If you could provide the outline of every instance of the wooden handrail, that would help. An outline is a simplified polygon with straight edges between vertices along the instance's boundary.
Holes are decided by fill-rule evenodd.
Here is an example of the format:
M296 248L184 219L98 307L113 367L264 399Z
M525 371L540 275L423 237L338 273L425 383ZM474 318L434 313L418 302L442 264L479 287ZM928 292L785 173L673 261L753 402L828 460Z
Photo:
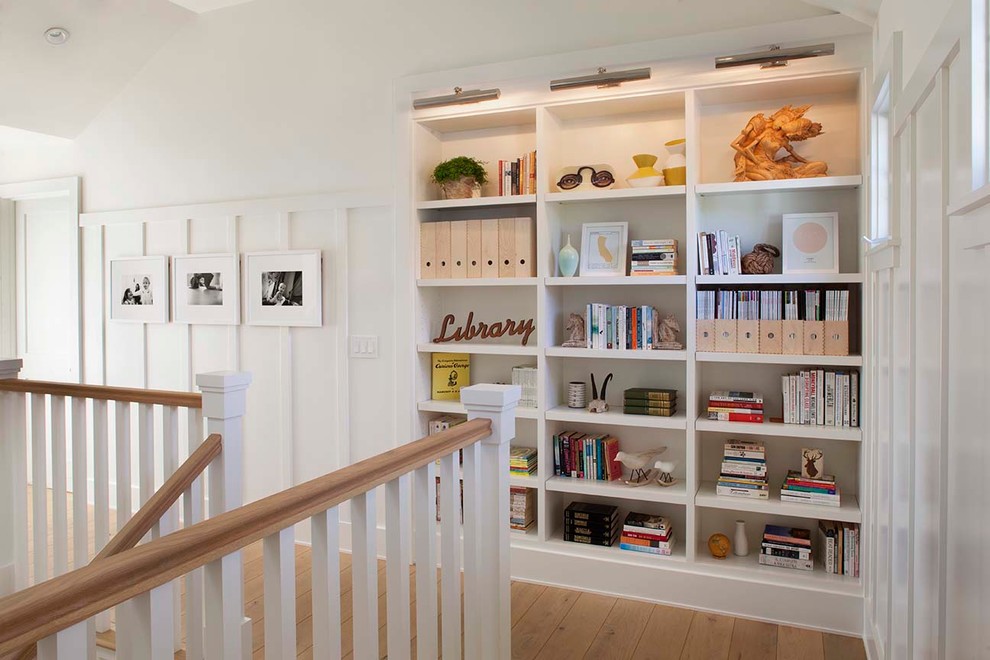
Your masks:
M144 404L155 404L198 409L202 409L202 395L197 393L90 385L20 379L0 379L0 391L19 392L62 396Z
M133 548L154 526L196 479L222 451L222 437L218 434L211 434L183 463L147 501L139 510L91 561L90 565ZM31 660L36 657L37 647L33 642L19 655L17 660Z
M0 656L71 626L120 603L179 577L210 562L237 551L258 540L333 507L489 436L492 429L491 419L476 419L461 424L439 434L418 440L160 538L0 599Z

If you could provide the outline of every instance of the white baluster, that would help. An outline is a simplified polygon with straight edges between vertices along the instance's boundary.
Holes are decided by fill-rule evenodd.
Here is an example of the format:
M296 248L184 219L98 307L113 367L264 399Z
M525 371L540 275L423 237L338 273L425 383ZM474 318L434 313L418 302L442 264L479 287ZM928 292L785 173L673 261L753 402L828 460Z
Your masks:
M203 601L203 569L195 569L184 577L186 588L185 598L186 602L186 660L204 660L203 629L204 624ZM183 510L184 526L191 526L203 520L203 486L204 476L199 476L183 494ZM205 439L202 428L202 415L200 409L188 409L188 451L187 456L192 454Z
M311 516L312 558L312 609L313 631L313 657L328 660L339 660L341 656L341 644L340 575L339 512L335 507L327 511Z
M45 394L31 394L32 445L32 475L34 583L42 582L48 578L48 530L47 507L47 443L46 434L47 422L45 412Z
M87 446L87 427L86 398L72 397L71 402L72 474L73 513L73 563L75 570L84 566L89 562L89 538L87 484L88 475ZM85 646L88 660L95 660L96 650L96 627L94 617L85 622Z
M40 640L37 646L37 660L76 660L95 657L95 645L87 647L86 626L84 621Z
M464 492L463 499L463 520L464 592L464 654L466 658L478 658L481 654L481 644L482 608L491 605L481 600L479 590L479 574L482 569L479 556L480 547L479 538L481 522L480 499L480 445L476 443L463 449L462 479Z
M378 598L376 534L375 490L356 496L351 501L352 531L352 548L353 654L355 658L378 658Z
M207 420L207 434L218 433L222 435L223 450L209 467L209 506L211 516L242 506L243 452L243 418L246 408L246 392L251 380L251 374L234 372L217 372L197 375L196 381L203 394L203 413ZM244 650L244 637L243 568L241 552L239 551L209 563L205 568L206 636L206 657L228 660L241 660Z
M0 426L0 529L11 530L6 534L0 535L0 597L27 587L28 559L27 484L25 397L23 393L5 393L0 396L0 408L4 421ZM19 359L0 360L0 379L16 378L23 362Z
M411 652L410 581L409 569L411 561L411 525L409 499L410 479L409 475L403 475L386 484L386 560L387 582L387 656L392 660L408 660Z
M263 546L265 658L271 660L296 657L295 580L295 563L293 526L265 537Z
M522 393L518 386L481 384L462 388L461 400L467 410L469 419L485 418L492 420L492 434L481 441L481 478L480 491L481 527L479 537L479 559L482 571L479 575L479 597L482 602L497 604L483 611L483 623L481 627L481 658L505 658L511 655L509 508L509 444L515 435L515 409Z
M130 403L117 401L114 406L115 410L115 448L117 504L116 513L116 528L118 532L131 517L133 511L131 503L131 442Z
M456 660L461 658L461 589L460 536L461 528L460 481L458 453L442 457L439 474L440 482L441 552L441 604L442 656L447 660Z
M108 429L108 410L107 401L94 399L92 403L94 455L94 539L95 549L98 554L106 545L109 539L109 513L110 507ZM106 610L96 616L96 631L103 632L109 630L111 626L110 610Z
M118 657L151 660L174 660L173 640L173 629L176 623L173 619L172 610L173 591L170 584L166 584L139 595L117 606L117 617L116 636Z
M137 477L139 488L139 508L145 504L155 492L154 439L154 410L152 404L138 404L138 473ZM152 530L152 538L158 538L160 534L160 523L156 521Z
M179 466L178 437L178 408L174 406L164 406L162 417L162 458L163 482L172 476ZM178 505L173 505L161 518L159 524L159 531L162 536L177 531L179 522ZM168 585L172 591L173 609L173 621L181 622L181 587L178 579ZM182 649L181 625L173 625L173 649L177 651Z
M438 657L438 631L437 626L436 523L435 464L432 462L418 469L413 474L413 510L415 521L416 606L417 619L417 656L420 660Z
M65 397L52 395L50 401L52 467L52 520L54 577L68 572L68 531L67 508L67 465L65 409Z

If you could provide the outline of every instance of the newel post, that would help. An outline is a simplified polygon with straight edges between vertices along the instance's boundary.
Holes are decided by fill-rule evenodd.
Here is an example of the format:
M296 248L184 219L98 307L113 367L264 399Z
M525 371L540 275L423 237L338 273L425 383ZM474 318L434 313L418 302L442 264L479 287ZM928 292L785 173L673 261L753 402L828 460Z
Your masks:
M203 414L206 419L205 435L216 433L222 435L222 452L209 466L209 513L211 517L242 506L243 500L243 420L246 410L247 389L253 379L249 373L228 371L199 374L195 378L203 398ZM250 644L245 645L244 638L245 629L250 641L250 626L244 617L242 556L239 551L208 564L205 568L206 634L206 657L227 660L240 660L252 651Z
M480 571L477 587L479 602L486 604L480 629L480 658L507 659L511 656L510 573L510 550L509 453L510 443L515 437L515 410L521 397L520 386L480 384L462 388L460 395L469 419L485 418L492 421L492 434L480 442L480 501L481 521L477 549Z
M0 596L8 595L26 586L27 537L26 500L25 419L24 395L19 393L5 393L0 396L0 452L0 530L5 530L0 536ZM22 366L22 359L0 359L0 379L17 378ZM24 549L24 553L18 552L20 544Z

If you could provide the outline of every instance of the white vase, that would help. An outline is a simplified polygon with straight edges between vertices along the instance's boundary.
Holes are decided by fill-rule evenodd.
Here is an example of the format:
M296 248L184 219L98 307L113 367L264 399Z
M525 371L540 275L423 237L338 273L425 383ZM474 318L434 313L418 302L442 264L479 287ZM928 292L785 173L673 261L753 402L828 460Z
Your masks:
M732 545L734 555L742 557L749 555L748 541L747 541L745 521L737 520L735 524L735 532Z

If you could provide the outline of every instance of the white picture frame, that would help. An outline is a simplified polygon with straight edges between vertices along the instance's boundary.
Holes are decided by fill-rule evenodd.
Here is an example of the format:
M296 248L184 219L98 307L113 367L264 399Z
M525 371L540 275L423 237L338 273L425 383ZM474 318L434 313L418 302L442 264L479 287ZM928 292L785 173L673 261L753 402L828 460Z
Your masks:
M177 323L219 325L238 325L240 320L239 263L237 254L224 254L183 255L172 257L172 309L173 321Z
M169 319L170 296L169 291L169 262L166 256L115 258L109 260L110 317L111 321L121 321L143 323L167 323Z
M628 247L628 222L611 222L609 223L585 223L582 227L582 238L580 256L580 277L619 277L627 275Z
M322 327L322 256L320 250L299 250L295 251L249 253L243 255L243 279L246 295L244 303L246 325Z
M806 213L784 214L782 218L782 274L839 273L838 215L835 211L823 213Z

